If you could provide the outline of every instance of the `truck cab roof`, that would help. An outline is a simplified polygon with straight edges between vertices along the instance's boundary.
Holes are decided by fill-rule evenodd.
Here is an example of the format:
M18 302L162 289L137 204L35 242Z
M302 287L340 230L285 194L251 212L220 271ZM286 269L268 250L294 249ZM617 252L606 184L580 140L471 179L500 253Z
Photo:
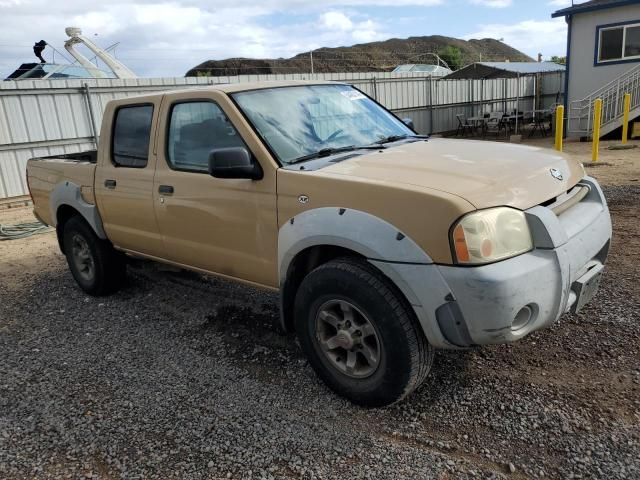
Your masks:
M194 86L186 86L182 89L175 89L150 93L149 94L126 97L127 100L136 99L154 98L160 95L165 95L178 96L189 93L193 93L194 89L201 91L208 91L213 90L228 93L232 93L273 88L278 88L309 85L340 84L345 84L344 82L324 81L298 80L294 81L261 81L241 83L230 83L216 84L204 87Z

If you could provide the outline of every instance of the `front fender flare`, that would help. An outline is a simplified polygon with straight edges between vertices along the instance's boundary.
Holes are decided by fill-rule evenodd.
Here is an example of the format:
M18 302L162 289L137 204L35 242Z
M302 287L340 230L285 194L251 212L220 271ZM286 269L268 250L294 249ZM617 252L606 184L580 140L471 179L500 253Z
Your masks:
M280 285L284 287L292 260L301 252L311 247L327 245L345 248L362 255L396 285L411 305L428 340L436 347L452 348L451 344L444 338L437 325L436 310L451 298L451 291L431 258L418 244L390 223L366 212L336 207L325 207L307 211L290 219L280 228L278 242L279 277Z
M389 262L417 264L433 264L432 259L412 239L388 222L368 213L356 210L336 207L324 207L306 211L290 219L280 229L278 239L279 281L283 284L290 264L297 254L310 247L322 245L328 245L346 248L362 255L368 259Z

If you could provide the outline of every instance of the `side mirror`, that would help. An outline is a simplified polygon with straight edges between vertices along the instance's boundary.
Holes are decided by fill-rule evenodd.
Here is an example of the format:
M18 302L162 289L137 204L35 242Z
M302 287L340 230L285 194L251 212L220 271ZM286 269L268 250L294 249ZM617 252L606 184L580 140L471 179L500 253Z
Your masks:
M414 123L412 119L407 117L408 118L403 118L402 121L404 124L412 130L415 131L414 124Z
M213 149L209 155L208 166L209 174L215 178L236 179L247 179L258 180L263 178L263 172L258 162L254 160L246 148L240 147Z

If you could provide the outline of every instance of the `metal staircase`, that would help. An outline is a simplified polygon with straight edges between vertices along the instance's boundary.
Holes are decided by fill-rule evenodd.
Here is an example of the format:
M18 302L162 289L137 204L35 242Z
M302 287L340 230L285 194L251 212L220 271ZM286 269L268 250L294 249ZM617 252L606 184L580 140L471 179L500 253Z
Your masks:
M571 102L569 106L567 132L574 136L591 136L593 128L594 101L600 97L603 101L601 133L601 137L622 126L624 94L631 93L631 106L630 119L635 118L640 115L640 64L633 68L581 100Z

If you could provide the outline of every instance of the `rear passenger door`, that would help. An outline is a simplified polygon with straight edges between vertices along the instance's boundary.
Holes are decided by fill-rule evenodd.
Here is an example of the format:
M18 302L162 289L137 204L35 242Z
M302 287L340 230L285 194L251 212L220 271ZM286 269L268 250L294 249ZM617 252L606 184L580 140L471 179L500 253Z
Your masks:
M156 160L152 147L157 121L157 116L162 97L156 96L137 104L125 100L117 102L113 110L108 109L105 113L95 180L96 199L106 233L111 242L116 246L126 250L160 258L164 252L164 247L154 212L153 189Z
M267 168L266 161L255 156L258 140L250 134L249 128L222 92L206 92L207 98L197 91L182 99L165 102L160 127L159 142L157 146L158 156L154 191L157 217L166 248L166 258L176 263L268 286L277 286L277 235L275 168ZM265 176L261 180L213 178L208 172L209 153L215 148L244 147L262 166Z

